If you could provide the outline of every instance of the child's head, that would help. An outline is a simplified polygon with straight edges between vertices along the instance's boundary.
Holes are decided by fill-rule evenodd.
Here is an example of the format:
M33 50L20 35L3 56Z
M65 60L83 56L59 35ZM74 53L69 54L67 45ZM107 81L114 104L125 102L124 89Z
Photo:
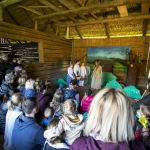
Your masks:
M25 85L26 81L26 78L20 77L18 81L19 85Z
M36 85L35 87L36 93L40 93L40 85Z
M54 111L53 107L47 107L44 111L44 117L47 119L49 119L53 117L54 115Z
M69 85L69 89L74 90L75 90L75 85L77 85L77 84L76 80L71 80L70 84Z
M29 77L28 76L26 72L22 72L21 74L20 72L21 77L25 78Z
M85 93L84 99L82 100L85 100L88 96L92 95L92 90L91 89L87 89Z
M58 126L58 124L60 120L59 118L53 118L49 123L47 127L47 129L50 129L54 127Z
M63 114L66 116L72 115L75 116L76 109L76 105L74 101L71 99L66 100L63 104Z
M84 62L82 62L82 66L84 66Z
M40 85L40 93L41 93L45 94L47 91L47 86L45 85Z
M22 63L22 61L19 57L19 59L17 59L17 63L20 64Z
M78 59L76 62L79 66L80 62Z
M36 77L35 84L36 85L41 85L42 83L42 81L40 77L38 77L37 79Z
M149 120L150 118L150 105L146 104L141 104L140 107L140 112L141 116L146 116Z
M45 85L48 87L46 88L51 88L51 81L49 80L48 79L45 83Z

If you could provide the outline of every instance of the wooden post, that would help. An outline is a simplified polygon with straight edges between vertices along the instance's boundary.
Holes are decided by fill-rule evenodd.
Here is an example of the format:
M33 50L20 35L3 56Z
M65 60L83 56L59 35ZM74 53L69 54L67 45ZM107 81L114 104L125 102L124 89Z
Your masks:
M69 39L69 27L68 25L66 35L66 39Z
M4 7L0 6L0 21L3 21L3 8Z
M38 43L39 55L39 62L44 62L44 55L43 42L39 42L41 43Z
M37 30L37 20L35 20L35 30Z

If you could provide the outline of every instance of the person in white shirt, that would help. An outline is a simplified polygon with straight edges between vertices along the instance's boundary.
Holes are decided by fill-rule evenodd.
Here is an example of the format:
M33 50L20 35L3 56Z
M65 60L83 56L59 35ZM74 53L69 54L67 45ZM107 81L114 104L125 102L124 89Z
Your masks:
M73 65L72 63L68 69L67 82L67 86L68 88L71 81L74 77L73 66Z
M90 69L88 61L86 67L86 72L87 74L85 80L85 84L88 84L88 78L90 74Z
M80 70L80 72L81 78L85 78L87 74L86 69L84 65L84 64L83 62ZM79 82L79 86L84 86L84 80L80 80Z
M80 76L80 68L79 63L80 65L80 61L77 60L75 65L74 66L74 73L76 77L79 76Z

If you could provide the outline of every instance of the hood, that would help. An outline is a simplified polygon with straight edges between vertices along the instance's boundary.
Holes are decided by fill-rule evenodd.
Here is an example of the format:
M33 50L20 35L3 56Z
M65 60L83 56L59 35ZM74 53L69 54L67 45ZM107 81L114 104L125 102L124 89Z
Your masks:
M68 119L68 117L64 116L63 117L63 118L70 127L74 128L75 127L76 128L78 124L80 126L82 123L84 126L83 121L84 123L83 116L84 115L78 114L79 120L78 122L73 122Z
M91 102L93 100L93 96L89 96L85 99L86 103L87 101Z
M36 95L36 91L32 89L26 89L28 90L24 89L23 92L24 97L26 98L27 96L27 98L31 97L35 97Z
M16 119L15 123L14 130L21 130L31 125L36 123L36 122L35 118L31 118L27 117L22 114Z

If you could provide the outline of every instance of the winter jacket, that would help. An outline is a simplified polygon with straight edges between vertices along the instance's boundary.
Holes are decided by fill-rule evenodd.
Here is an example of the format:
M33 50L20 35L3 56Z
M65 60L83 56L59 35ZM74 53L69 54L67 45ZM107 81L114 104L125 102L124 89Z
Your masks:
M32 97L36 97L36 91L32 89L26 89L28 90L24 89L22 93L26 99Z
M19 89L21 93L22 93L25 88L25 85L22 85Z
M93 99L93 96L88 96L84 101L84 96L83 96L80 109L81 113L84 114L84 113L89 111L89 108L91 103Z
M145 148L143 144L138 140L131 141L127 144L126 142L113 143L111 142L107 143L100 141L102 140L97 140L95 139L91 136L87 137L80 137L76 139L72 145L71 144L70 150L145 150Z
M5 94L9 92L13 87L13 84L11 84L6 81L3 83L2 84L0 88L0 97L1 97Z
M78 114L79 120L78 122L72 122L68 117L64 116L63 117L59 122L58 127L54 129L54 131L51 129L45 131L44 133L44 137L48 139L52 138L50 137L60 136L60 135L64 130L65 132L65 136L66 134L65 140L68 145L71 145L74 141L77 138L81 136L84 126L84 122L83 117L81 114Z
M76 100L75 95L79 93L78 92L73 90L71 90L67 88L68 89L63 90L63 100L66 101L67 99L71 99L75 100L75 98Z
M12 149L12 133L15 121L18 116L23 113L20 107L16 106L15 107L13 111L9 111L9 109L6 116L6 123L5 128L4 141L5 141L3 146L5 150Z
M13 131L12 136L12 149L15 150L42 150L46 139L45 139L43 135L44 131L44 128L43 128L37 124L35 118L33 118L27 117L22 114L17 118L15 122Z
M140 105L143 104L149 104L150 106L150 95L147 95L145 96L138 101L133 104L133 109L135 110L139 110L140 109Z
M49 97L50 96L47 96L41 93L38 93L36 96L36 97L39 102L39 112L38 113L42 115L44 114L44 112L45 108L46 108L50 105L50 101L51 101Z

